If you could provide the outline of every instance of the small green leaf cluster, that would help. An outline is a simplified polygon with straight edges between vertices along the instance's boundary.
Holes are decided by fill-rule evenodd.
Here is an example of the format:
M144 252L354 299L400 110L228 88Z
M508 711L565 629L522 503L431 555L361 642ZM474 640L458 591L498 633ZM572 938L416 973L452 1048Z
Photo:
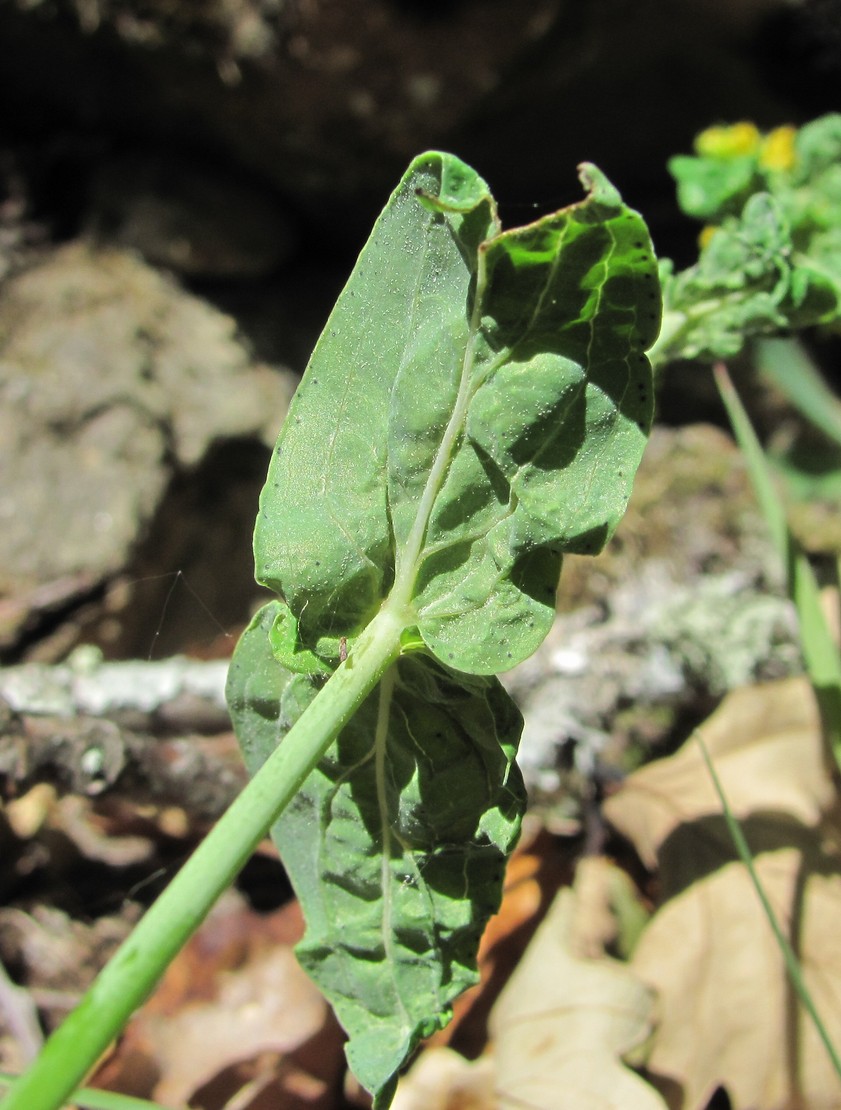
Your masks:
M781 126L764 135L750 123L711 128L696 138L696 155L674 157L668 165L677 182L679 204L688 215L705 221L698 263L677 274L670 260L661 261L664 308L663 330L651 356L656 367L683 357L710 360L735 356L749 339L816 325L836 325L841 314L841 114L829 114L799 129Z

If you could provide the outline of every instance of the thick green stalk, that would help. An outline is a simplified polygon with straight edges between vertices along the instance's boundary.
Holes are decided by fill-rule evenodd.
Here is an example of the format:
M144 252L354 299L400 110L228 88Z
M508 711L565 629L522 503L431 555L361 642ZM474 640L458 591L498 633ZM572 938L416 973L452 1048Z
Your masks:
M171 961L198 927L341 730L399 655L403 618L386 605L358 639L350 656L338 669L269 758L129 936L72 1013L47 1042L39 1057L0 1103L0 1110L59 1110L154 987Z

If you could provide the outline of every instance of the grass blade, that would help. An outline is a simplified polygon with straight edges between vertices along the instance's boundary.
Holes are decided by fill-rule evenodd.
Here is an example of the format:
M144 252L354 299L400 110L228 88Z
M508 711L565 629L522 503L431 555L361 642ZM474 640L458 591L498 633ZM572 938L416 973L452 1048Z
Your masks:
M828 746L837 765L841 769L841 659L822 609L818 584L808 559L789 528L784 509L777 494L763 450L724 365L718 364L714 371L718 388L727 411L737 441L742 451L755 492L775 546L786 567L789 595L795 606L799 622L802 649L806 671L818 699Z
M803 976L798 958L775 914L754 866L752 854L740 824L731 810L722 786L702 736L696 733L702 756L723 810L725 822L737 852L746 869L779 948L792 986L804 1009L813 1023L837 1074L841 1078L841 1059L816 1008Z
M760 339L756 345L756 362L760 373L785 395L788 401L816 428L835 443L841 445L841 402L826 383L800 343L790 338Z

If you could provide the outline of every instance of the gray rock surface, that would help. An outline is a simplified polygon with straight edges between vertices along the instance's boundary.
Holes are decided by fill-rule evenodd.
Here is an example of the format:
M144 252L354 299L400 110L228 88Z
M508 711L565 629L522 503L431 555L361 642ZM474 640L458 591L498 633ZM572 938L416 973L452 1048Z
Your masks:
M289 376L255 363L237 335L234 322L125 251L94 249L82 241L66 245L0 287L0 644L11 646L36 607L68 605L123 569L146 532L175 476L193 473L220 442L250 440L270 447L282 420L291 388Z

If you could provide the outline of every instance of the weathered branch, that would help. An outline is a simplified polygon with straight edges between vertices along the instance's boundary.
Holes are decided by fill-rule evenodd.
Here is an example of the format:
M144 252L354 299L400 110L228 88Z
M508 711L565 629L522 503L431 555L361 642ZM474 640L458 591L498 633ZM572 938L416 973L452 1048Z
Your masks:
M142 800L181 806L197 818L212 820L221 814L244 784L245 776L231 733L223 698L226 663L173 658L159 662L99 663L95 658L79 657L60 667L29 664L0 671L0 791L6 798L20 793L41 780L51 782L62 790L95 796L111 790Z

